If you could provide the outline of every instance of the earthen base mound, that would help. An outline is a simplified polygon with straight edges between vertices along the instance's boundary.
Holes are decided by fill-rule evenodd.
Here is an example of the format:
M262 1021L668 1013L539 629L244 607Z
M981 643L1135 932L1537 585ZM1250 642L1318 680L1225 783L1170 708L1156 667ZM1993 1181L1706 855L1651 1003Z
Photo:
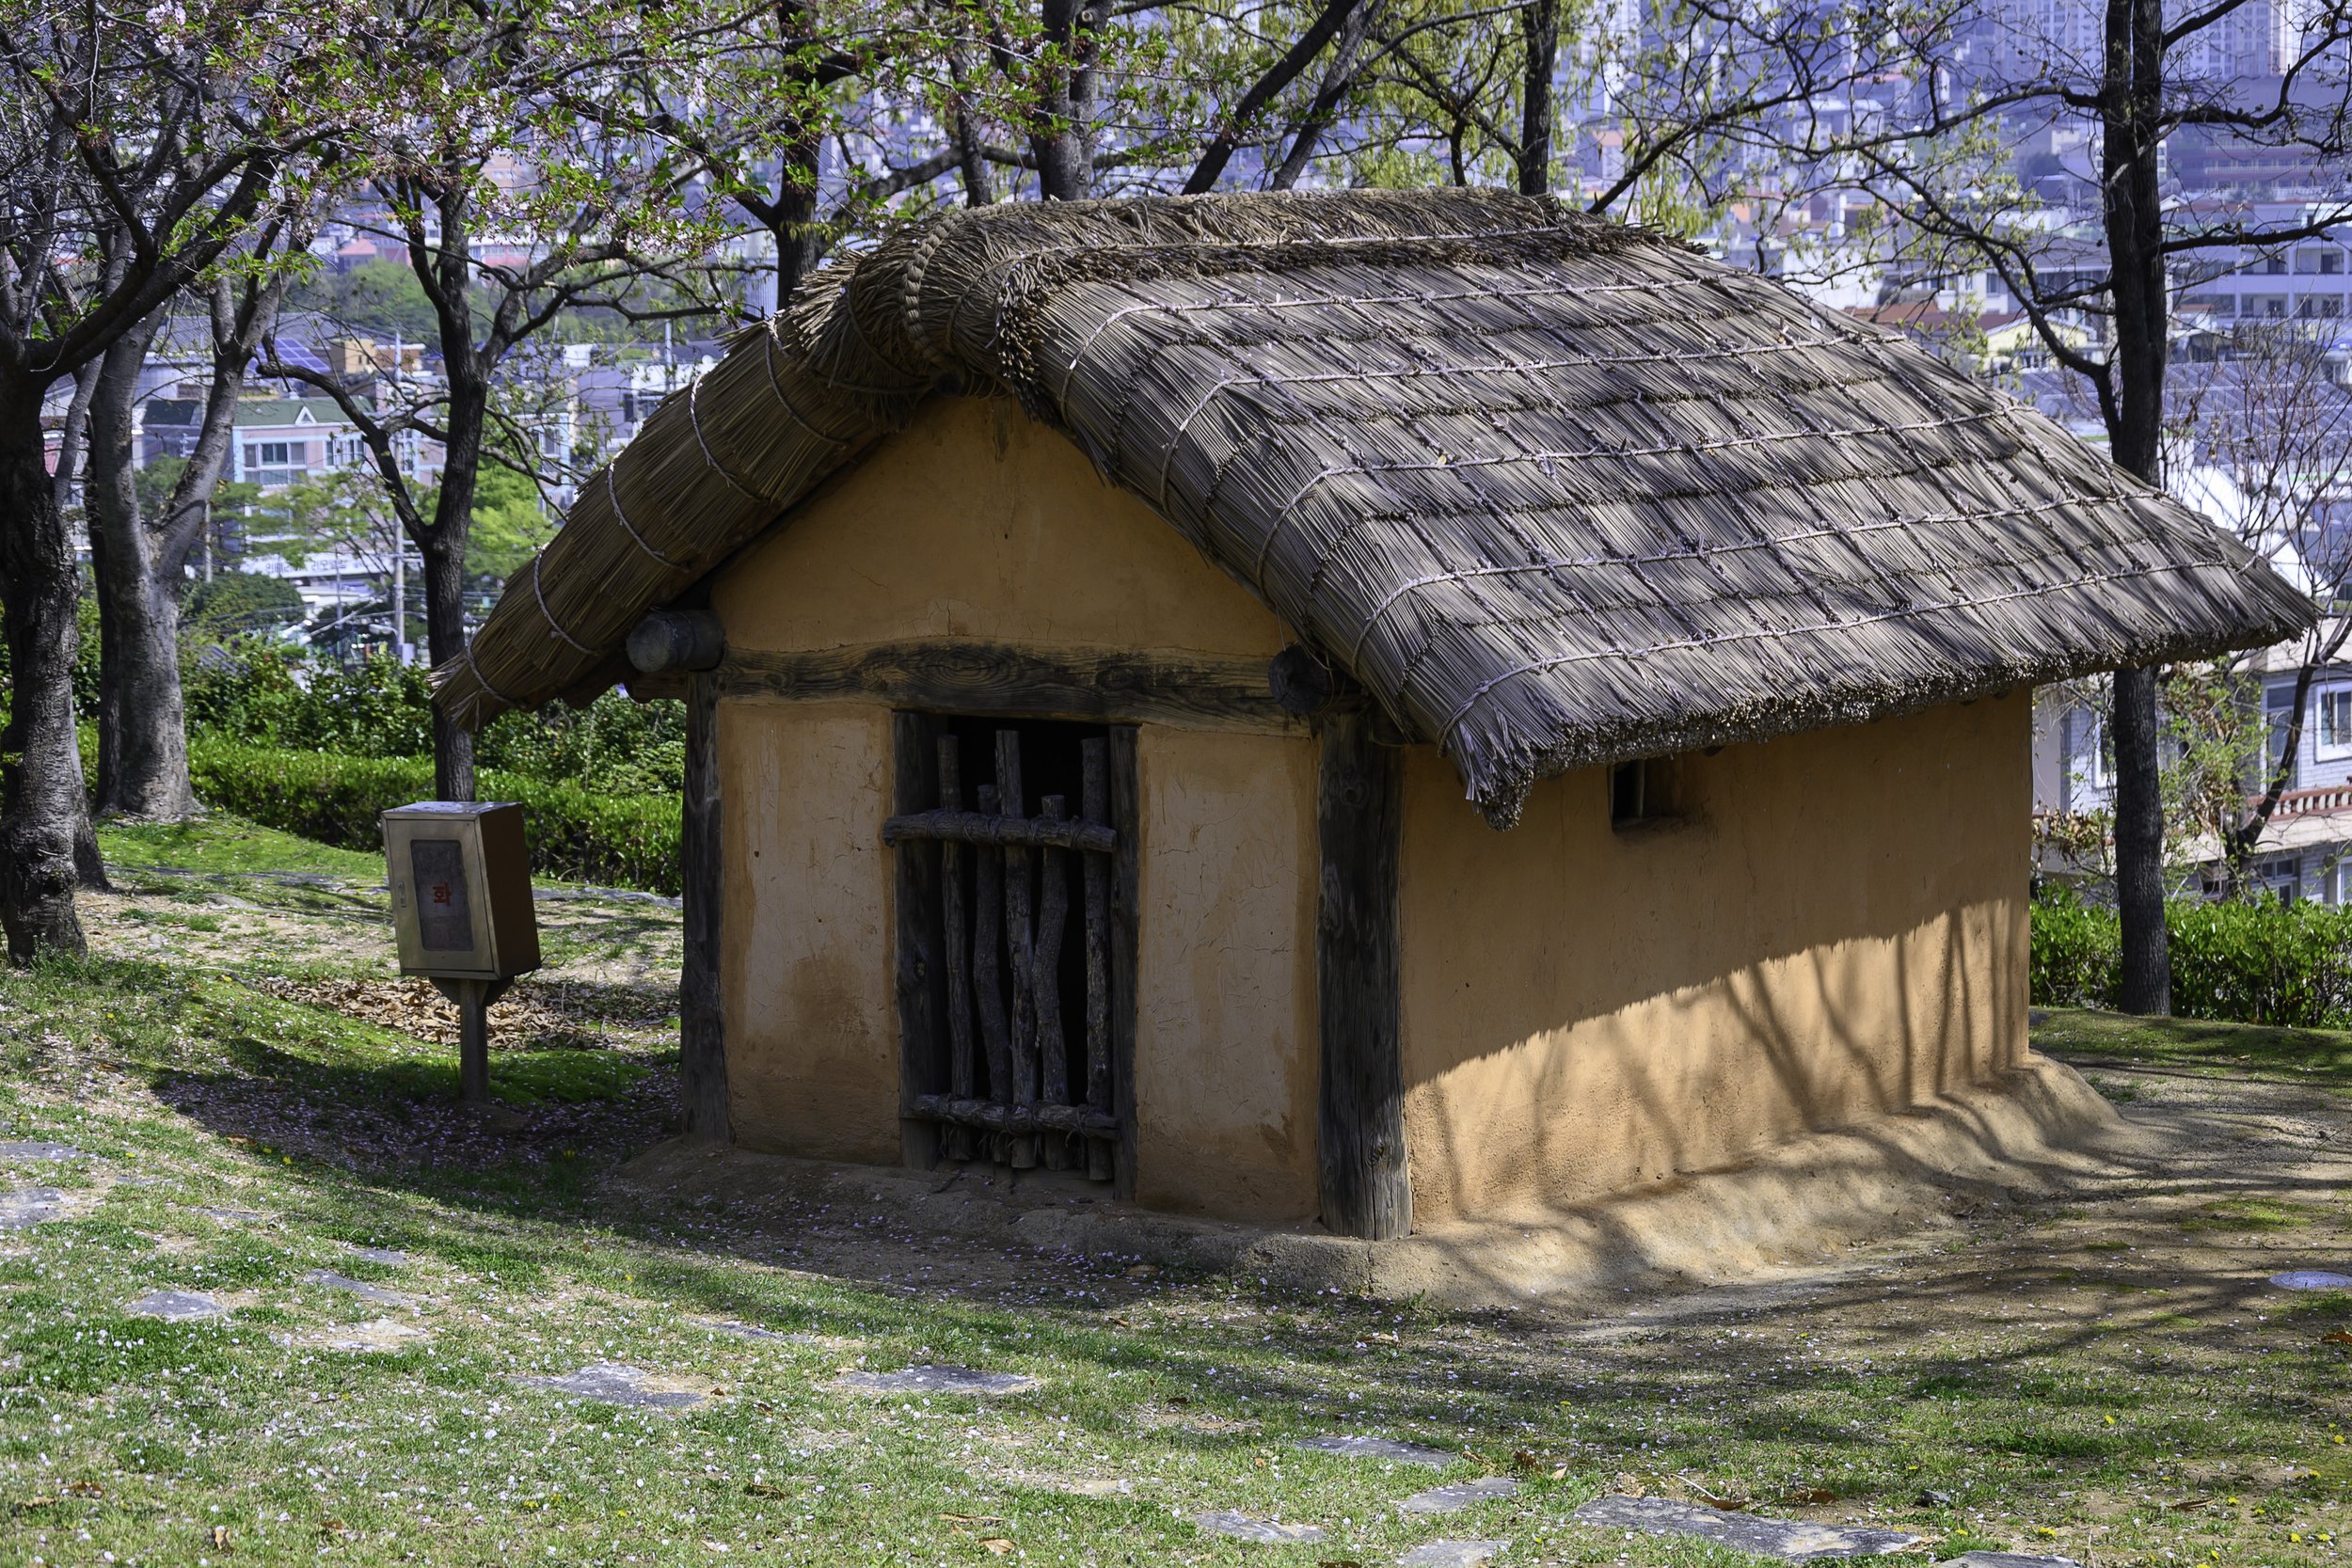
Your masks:
M1792 1140L1734 1167L1688 1175L1597 1201L1443 1224L1395 1242L1367 1243L1304 1228L1257 1227L1165 1214L1104 1201L1081 1179L1035 1173L1011 1182L803 1160L674 1140L626 1165L625 1179L703 1201L764 1193L889 1211L914 1227L997 1248L1025 1245L1100 1257L1108 1254L1252 1277L1284 1290L1343 1291L1471 1307L1552 1308L1597 1294L1728 1282L1812 1267L1858 1243L1958 1225L1983 1206L2061 1193L2143 1141L2074 1069L2036 1054L2001 1080L1899 1114Z

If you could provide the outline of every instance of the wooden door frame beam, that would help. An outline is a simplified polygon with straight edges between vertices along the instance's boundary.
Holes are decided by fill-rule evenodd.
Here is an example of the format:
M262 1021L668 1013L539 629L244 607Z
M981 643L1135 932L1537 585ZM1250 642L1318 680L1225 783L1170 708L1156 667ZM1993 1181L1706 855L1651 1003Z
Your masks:
M1320 870L1315 934L1319 1031L1318 1163L1323 1222L1335 1234L1378 1240L1400 1238L1411 1230L1411 1195L1405 1125L1400 1013L1400 939L1397 897L1402 822L1402 752L1376 738L1376 720L1359 706L1328 711L1322 720L1317 811Z

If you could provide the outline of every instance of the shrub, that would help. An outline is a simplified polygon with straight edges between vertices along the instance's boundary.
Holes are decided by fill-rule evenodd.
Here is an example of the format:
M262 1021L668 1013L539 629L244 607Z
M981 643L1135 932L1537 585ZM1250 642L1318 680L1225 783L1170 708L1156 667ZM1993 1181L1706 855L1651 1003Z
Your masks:
M2069 887L2055 883L2037 890L2030 910L2029 996L2035 1006L2112 1006L2115 1000L2120 936L2114 910L2087 904Z
M199 655L184 673L189 729L200 735L254 744L380 758L429 756L433 748L430 689L425 670L371 657L346 667L328 662L306 664L294 649L256 639L241 639ZM569 783L600 796L677 793L684 787L684 705L673 700L641 703L610 689L580 709L553 703L540 711L502 714L477 739L477 765L548 784Z
M2171 959L2173 1010L2178 1016L2295 1027L2352 1027L2352 909L2265 900L2248 903L2172 902L2166 911ZM2045 887L2033 901L2029 990L2035 1005L2112 1006L2116 1004L2120 944L2119 922L2113 910L2086 904L2068 888Z
M255 639L240 639L200 656L183 675L191 734L260 745L342 752L358 756L406 757L430 754L432 732L429 690L423 671L373 657L346 669L330 663L306 667L298 652L284 645Z
M607 689L583 708L553 704L535 711L504 713L483 729L477 744L478 764L548 781L572 780L603 794L681 793L685 762L685 708L677 700L638 702L616 689Z
M429 757L374 757L254 745L200 735L190 737L190 767L197 791L209 804L273 828L350 849L381 849L380 813L389 807L433 797L434 774ZM479 774L479 796L485 800L516 800L524 806L532 869L541 876L676 895L680 885L681 805L676 796L594 794L569 783L548 783L494 769Z
M2171 950L2173 1006L2180 1016L2229 1020L2290 1027L2352 1027L2352 909L2265 900L2253 903L2176 903L2167 910Z

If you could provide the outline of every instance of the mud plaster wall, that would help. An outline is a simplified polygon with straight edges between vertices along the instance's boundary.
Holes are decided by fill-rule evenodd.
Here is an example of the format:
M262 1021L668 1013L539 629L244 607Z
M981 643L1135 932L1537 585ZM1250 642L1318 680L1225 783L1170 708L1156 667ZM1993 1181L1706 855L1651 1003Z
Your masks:
M1140 736L1138 768L1142 798L1136 1069L1139 1200L1155 1207L1248 1219L1308 1219L1317 1212L1315 1121L1318 1065L1313 948L1317 857L1313 805L1318 754L1311 741L1146 725Z
M892 777L890 713L873 705L730 700L721 704L718 742L724 855L721 949L730 1110L739 1139L751 1147L822 1158L895 1164L898 1157L897 1037L888 943L891 922L888 855L878 836Z
M1458 779L1431 748L1408 752L1400 882L1406 1120L1416 1224L1595 1195L1729 1163L1774 1140L1918 1102L2016 1063L2025 1051L2031 700L2021 693L1902 719L1783 738L1685 760L1686 822L1621 833L1610 826L1606 770L1582 770L1539 785L1517 829L1497 835L1463 805Z
M1270 657L1286 641L1272 615L1133 497L1104 484L1075 448L1001 401L942 399L712 579L712 602L733 649L796 652L941 637L1050 647ZM1152 1206L1248 1218L1305 1218L1314 1213L1313 744L1310 738L1144 724L1137 740L1142 840L1136 1065L1139 1196ZM723 980L736 1136L754 1148L893 1164L898 1158L891 861L878 835L890 808L890 719L882 705L733 698L718 710L724 839Z

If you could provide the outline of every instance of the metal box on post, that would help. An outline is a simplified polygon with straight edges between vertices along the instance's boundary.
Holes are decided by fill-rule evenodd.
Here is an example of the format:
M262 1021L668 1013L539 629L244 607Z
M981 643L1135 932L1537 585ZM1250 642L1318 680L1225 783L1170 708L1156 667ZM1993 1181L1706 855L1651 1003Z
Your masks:
M394 926L402 972L427 976L461 1008L461 1091L467 1100L481 1100L487 1094L486 1008L517 974L538 968L541 961L521 806L516 803L425 801L388 810L382 816Z

